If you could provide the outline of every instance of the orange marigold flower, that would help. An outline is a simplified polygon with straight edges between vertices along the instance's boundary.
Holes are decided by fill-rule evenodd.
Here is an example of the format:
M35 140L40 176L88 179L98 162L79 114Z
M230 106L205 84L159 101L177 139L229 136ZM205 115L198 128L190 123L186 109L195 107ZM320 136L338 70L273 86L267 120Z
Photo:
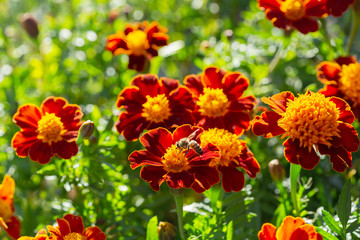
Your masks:
M304 239L309 240L323 240L322 236L318 233L313 225L307 224L305 222L302 218L299 217L295 218L291 216L286 216L278 229L273 225L269 223L265 223L262 227L258 234L258 239L261 240L300 240Z
M196 75L190 75L186 77L184 81L186 86L192 91L196 101L197 107L193 113L197 125L204 128L205 130L211 128L218 128L225 129L232 133L239 135L243 133L243 131L250 127L250 114L256 102L255 98L252 96L243 96L244 91L249 87L249 81L241 72L226 72L217 67L207 67L202 74Z
M61 158L68 159L77 154L78 148L76 141L78 135L78 131L82 123L81 119L83 115L79 106L74 104L69 104L66 99L59 97L47 97L42 103L40 108L32 104L26 104L19 107L17 112L13 117L13 121L22 129L15 134L12 140L12 146L19 157L25 157L29 155L31 160L44 164L48 163L52 157L56 155Z
M268 98L262 98L262 101L269 105L274 111L267 111L256 117L252 123L252 130L258 136L262 135L267 138L282 135L282 138L289 137L283 144L285 147L285 157L290 163L299 164L305 169L313 169L318 163L320 159L316 152L317 151L321 154L329 155L332 163L332 168L338 172L343 172L345 168L352 166L352 158L350 152L354 152L358 150L359 144L358 134L352 125L355 119L349 105L342 99L335 97L326 97L320 93L313 93L309 91L307 93L296 97L290 92L283 92Z
M318 25L317 18L324 18L327 14L327 0L257 0L260 8L264 10L267 17L276 27L281 28L289 31L292 27L304 34L317 31L319 27Z
M119 116L119 119L115 125L119 133L124 135L126 140L136 140L145 129L153 129L159 127L163 127L169 129L173 127L188 123L193 123L193 119L190 112L195 108L195 103L189 90L183 86L179 86L179 81L163 77L159 80L156 75L148 74L135 76L132 81L132 86L124 88L119 95L116 103L117 107L125 109Z
M96 226L84 228L84 224L82 218L82 217L71 214L66 214L63 218L57 219L58 226L56 227L50 226L52 225L47 226L48 230L50 234L50 239L57 240L106 240L106 236L101 230L101 229Z
M191 148L178 148L176 143L183 138L188 138L192 133L196 133L190 138L200 144L202 143L198 136L204 131L201 128L188 125L182 125L174 130L173 134L166 129L162 128L157 128L146 133L139 138L146 150L135 151L128 157L132 168L142 167L140 177L149 183L151 188L156 191L159 191L161 185L165 180L169 186L176 189L181 188L191 188L200 193L208 189L213 185L219 182L219 175L216 169L208 165L212 159L220 156L217 148L213 145L209 144L202 148L203 152L201 153L195 151Z
M40 230L38 233L37 233L35 237L31 237L25 236L19 238L18 240L48 240L50 239L47 234L45 229Z
M11 239L16 239L20 238L21 224L19 220L15 215L14 217L14 211L15 211L13 203L13 198L15 190L15 180L8 175L5 175L5 176L0 187L0 227L4 229L7 233Z
M238 167L245 171L251 178L255 178L257 173L260 171L260 166L250 150L249 150L244 141L239 139L237 135L230 132L224 129L213 128L205 131L200 135L201 145L205 146L210 143L216 146L220 152L220 157L211 159L209 166L217 169L221 174L222 184L223 188L226 192L239 191L244 187L245 178L243 172L238 170ZM193 188L197 186L196 183Z
M167 29L163 27L156 22L149 23L145 21L141 23L127 24L124 31L120 31L115 34L108 36L106 48L111 51L114 55L125 54L129 55L129 60L128 69L134 69L138 71L142 71L145 65L146 59L151 60L151 58L158 55L158 51L159 47L167 45L169 37L166 33Z
M324 94L326 97L333 96L342 98L348 102L351 107L354 114L359 121L360 119L360 63L356 61L355 57L339 57L333 62L329 62L327 61L323 62L317 66L317 76L320 82L322 82L326 87L318 91Z
M340 17L353 3L354 5L355 0L340 0L342 1L336 0L327 0L327 11L329 15L332 15L336 17Z

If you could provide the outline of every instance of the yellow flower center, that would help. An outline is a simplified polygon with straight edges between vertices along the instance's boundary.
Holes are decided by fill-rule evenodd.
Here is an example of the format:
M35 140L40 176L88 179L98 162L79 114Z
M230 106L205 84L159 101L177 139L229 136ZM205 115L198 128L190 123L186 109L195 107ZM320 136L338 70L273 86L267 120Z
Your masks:
M54 115L56 114L53 113L45 113L45 114L38 122L38 130L37 128L38 135L38 139L41 139L43 142L51 144L53 142L57 142L61 140L62 140L62 136L66 131L62 122L60 118Z
M222 89L219 89L205 88L203 94L199 96L199 100L198 100L197 104L199 107L199 112L203 115L210 117L217 117L225 115L230 104L227 97L224 93Z
M201 145L204 148L208 143L212 143L214 145L219 148L220 154L220 158L213 158L209 165L209 166L213 167L220 166L229 166L230 162L236 161L236 159L241 153L244 148L244 142L238 138L235 134L223 129L214 128L205 131L200 135Z
M147 34L144 32L140 30L136 30L132 32L131 32L127 35L126 36L126 42L129 49L132 50L133 54L138 56L146 54L146 50L150 47L149 43L147 39Z
M351 100L354 104L355 106L359 104L360 104L360 64L357 62L348 65L344 65L342 66L342 70L340 74L339 89L345 96L344 98L347 100Z
M154 97L146 96L147 100L147 102L142 105L143 107L143 111L142 116L146 118L149 121L157 123L166 120L171 114L169 106L169 102L165 94L161 94Z
M284 1L280 1L281 7L280 5L280 10L284 13L286 18L290 20L295 21L299 20L305 16L306 9L305 8L305 4L307 0L286 0Z
M67 235L64 238L64 240L87 240L87 237L81 234L77 233L71 233Z
M8 221L11 217L13 213L12 210L11 206L5 201L2 199L0 199L0 218L2 218L5 223L8 222Z
M323 94L317 93L311 93L311 95L306 95L308 94L301 95L293 100L289 100L287 104L286 112L282 113L282 118L278 120L278 125L286 131L282 137L288 136L291 138L299 139L300 143L300 147L307 147L310 153L313 144L316 148L318 144L324 144L330 147L331 143L330 142L334 136L340 136L338 133L338 120L340 111L333 102L330 101L330 98L326 98Z
M163 167L165 171L170 172L179 172L190 169L190 167L188 163L188 160L185 155L186 152L179 149L174 145L173 145L167 149L166 152L163 157L162 161L164 165Z

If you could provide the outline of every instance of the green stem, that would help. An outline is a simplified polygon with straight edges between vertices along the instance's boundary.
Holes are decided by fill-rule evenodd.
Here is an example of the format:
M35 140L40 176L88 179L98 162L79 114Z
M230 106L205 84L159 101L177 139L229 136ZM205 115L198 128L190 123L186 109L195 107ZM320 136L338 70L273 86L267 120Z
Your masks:
M278 181L277 183L276 181L276 185L280 192L279 196L280 196L282 204L283 204L285 212L286 212L286 215L290 214L289 213L286 205L287 201L287 194L286 190L282 185L282 181Z
M355 39L356 36L359 30L360 22L360 15L353 9L352 15L353 15L352 23L352 27L351 31L350 38L347 48L347 54L350 55L351 48Z
M290 164L290 172L291 190L291 196L293 204L293 206L295 210L295 214L296 216L300 216L300 208L297 195L297 182L300 174L301 168L301 166L296 164Z
M183 189L172 189L171 187L170 191L174 197L176 205L176 209L178 218L178 225L181 239L184 240L185 240L185 234L183 224Z

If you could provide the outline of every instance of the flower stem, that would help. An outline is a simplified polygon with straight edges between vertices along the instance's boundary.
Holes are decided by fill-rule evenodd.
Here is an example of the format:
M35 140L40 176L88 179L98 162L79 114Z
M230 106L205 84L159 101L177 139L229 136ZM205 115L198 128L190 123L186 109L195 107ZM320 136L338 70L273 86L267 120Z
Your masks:
M300 174L301 168L301 166L296 164L292 164L291 162L290 167L290 172L291 190L291 199L292 197L293 206L295 210L295 214L296 216L300 216L300 208L297 195L297 182Z
M185 234L183 224L183 189L172 189L171 187L170 191L174 197L176 205L176 209L178 218L178 225L181 239L184 240L185 240Z
M350 39L347 48L347 54L350 55L351 48L355 39L356 36L359 30L360 22L360 16L357 11L356 12L354 8L352 14L353 15L352 20L352 27L350 35Z

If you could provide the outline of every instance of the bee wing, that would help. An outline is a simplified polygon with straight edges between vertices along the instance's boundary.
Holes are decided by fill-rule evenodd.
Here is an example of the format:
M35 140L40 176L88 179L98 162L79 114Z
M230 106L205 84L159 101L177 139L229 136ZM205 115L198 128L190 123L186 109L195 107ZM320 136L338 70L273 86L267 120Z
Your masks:
M189 141L190 140L194 138L196 134L200 129L198 129L192 133L187 137Z

